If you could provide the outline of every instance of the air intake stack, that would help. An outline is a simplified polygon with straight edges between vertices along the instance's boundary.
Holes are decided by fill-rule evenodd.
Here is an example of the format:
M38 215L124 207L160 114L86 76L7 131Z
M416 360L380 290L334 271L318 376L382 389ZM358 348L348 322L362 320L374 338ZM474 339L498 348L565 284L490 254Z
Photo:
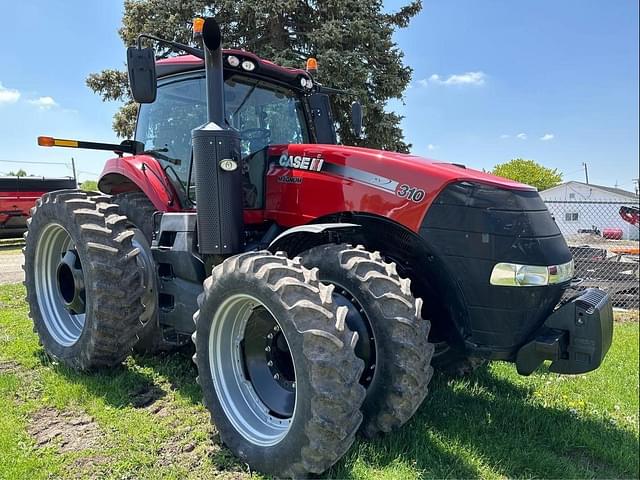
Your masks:
M242 241L244 237L242 187L242 174L240 150L240 137L237 131L226 124L225 115L224 84L222 56L222 40L219 26L213 18L199 19L194 20L194 37L203 43L206 79L207 111L207 123L192 131L193 163L195 170L197 213L197 225L199 252L205 255L221 255L234 254L242 251Z

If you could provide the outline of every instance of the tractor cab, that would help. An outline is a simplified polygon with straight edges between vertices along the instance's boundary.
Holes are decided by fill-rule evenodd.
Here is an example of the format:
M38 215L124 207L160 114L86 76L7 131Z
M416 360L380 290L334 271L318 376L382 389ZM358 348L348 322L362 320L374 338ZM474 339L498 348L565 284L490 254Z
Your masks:
M224 51L224 122L239 133L243 175L244 207L250 209L263 208L265 175L268 164L268 147L274 145L303 144L336 141L332 122L320 122L331 117L327 94L312 91L313 81L307 72L275 66L245 52ZM195 173L192 167L192 130L207 122L206 81L202 61L192 56L181 56L157 61L158 84L155 102L140 105L134 139L141 144L144 151L157 159L165 169L170 170L188 193L190 203L195 203Z

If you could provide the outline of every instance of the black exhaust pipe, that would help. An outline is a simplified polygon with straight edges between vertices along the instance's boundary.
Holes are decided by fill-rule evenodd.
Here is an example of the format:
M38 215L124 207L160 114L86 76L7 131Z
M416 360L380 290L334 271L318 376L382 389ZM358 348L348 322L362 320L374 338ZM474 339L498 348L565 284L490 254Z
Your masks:
M198 243L199 252L204 255L223 255L239 253L243 250L244 229L243 218L242 173L239 132L227 125L225 117L224 85L221 31L214 18L206 18L199 33L194 27L196 38L203 42L206 80L207 110L208 114L207 123L192 131L193 163L195 169Z

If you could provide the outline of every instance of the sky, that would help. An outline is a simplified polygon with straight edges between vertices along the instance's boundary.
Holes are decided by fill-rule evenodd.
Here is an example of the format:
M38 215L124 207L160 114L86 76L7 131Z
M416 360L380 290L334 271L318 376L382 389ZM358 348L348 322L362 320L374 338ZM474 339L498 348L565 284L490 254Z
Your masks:
M487 170L514 157L529 158L564 173L564 180L584 180L583 162L587 164L590 182L632 190L638 175L639 86L638 1L632 0L423 0L423 10L408 27L397 32L394 39L405 54L405 63L414 69L413 79L402 100L392 100L387 107L404 116L402 126L415 154ZM35 145L38 134L105 142L118 141L110 127L117 103L105 103L84 84L88 74L106 68L124 68L125 50L117 33L123 8L121 1L33 0L26 2L0 0L0 129L0 174L21 168L38 175L70 175L70 156L74 156L80 180L97 178L108 153L44 148ZM386 0L385 7L393 11L409 0Z

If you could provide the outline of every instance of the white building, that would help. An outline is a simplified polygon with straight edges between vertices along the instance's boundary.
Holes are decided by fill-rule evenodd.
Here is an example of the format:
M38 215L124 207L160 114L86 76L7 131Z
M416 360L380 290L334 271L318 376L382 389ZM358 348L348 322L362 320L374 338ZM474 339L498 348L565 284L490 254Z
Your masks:
M605 229L622 229L624 240L639 240L638 227L625 222L621 217L619 211L622 206L638 206L639 198L637 194L617 188L571 181L543 191L540 194L557 223L562 233L566 236L576 235L581 230L587 230L596 229L601 232Z

